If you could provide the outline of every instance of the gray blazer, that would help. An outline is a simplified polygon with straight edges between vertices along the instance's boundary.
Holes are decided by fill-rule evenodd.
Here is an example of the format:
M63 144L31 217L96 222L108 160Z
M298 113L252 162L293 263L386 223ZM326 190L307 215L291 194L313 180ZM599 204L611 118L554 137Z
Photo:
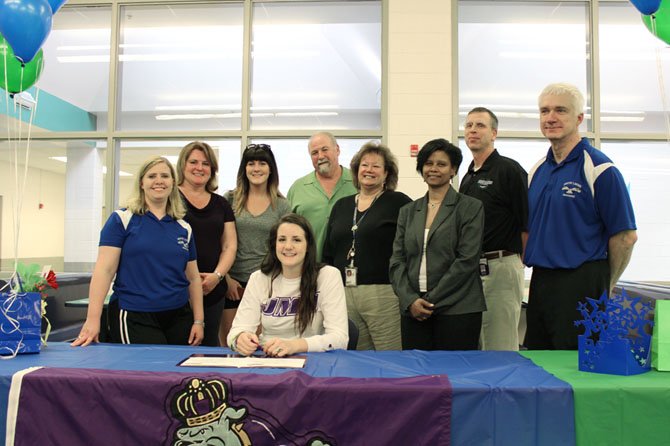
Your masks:
M450 187L430 228L426 250L427 264L427 284L428 292L422 297L435 305L435 314L463 314L485 311L486 307L481 280L479 274L479 260L481 255L484 221L483 205L479 200L459 193ZM392 256L390 260L390 278L395 294L399 297L401 313L407 315L409 306L420 296L419 287L419 272L423 251L424 231L427 215L428 195L407 204L400 209Z

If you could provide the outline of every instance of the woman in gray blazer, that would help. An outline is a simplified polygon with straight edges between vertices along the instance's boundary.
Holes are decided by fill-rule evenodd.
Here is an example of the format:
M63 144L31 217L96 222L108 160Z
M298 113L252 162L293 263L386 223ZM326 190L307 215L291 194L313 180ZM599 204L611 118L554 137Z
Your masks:
M451 180L456 173L462 160L461 150L443 138L427 142L418 154L417 169L428 186L428 193L423 197L406 205L400 210L390 267L391 284L400 301L402 349L441 350L477 350L483 312L486 308L479 272L479 259L481 254L484 219L483 205L479 200L460 194L451 187Z

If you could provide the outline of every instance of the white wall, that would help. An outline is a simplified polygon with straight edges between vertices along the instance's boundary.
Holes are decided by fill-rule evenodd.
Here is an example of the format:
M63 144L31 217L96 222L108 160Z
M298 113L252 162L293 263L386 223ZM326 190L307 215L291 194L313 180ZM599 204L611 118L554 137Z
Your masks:
M388 85L388 144L398 158L400 170L399 189L415 199L427 192L425 185L416 171L416 158L410 157L410 144L418 144L419 148L429 140L440 137L452 140L452 103L451 2L446 0L423 0L419 8L416 1L408 0L389 0Z
M24 195L20 223L20 233L18 257L26 258L39 257L62 257L64 252L64 231L65 183L63 175L39 169L28 169L26 188ZM0 193L3 197L2 204L2 236L1 255L4 260L14 258L14 244L15 240L14 225L14 208L17 195L14 183L12 171L8 162L0 162ZM44 205L43 209L39 209L40 202Z

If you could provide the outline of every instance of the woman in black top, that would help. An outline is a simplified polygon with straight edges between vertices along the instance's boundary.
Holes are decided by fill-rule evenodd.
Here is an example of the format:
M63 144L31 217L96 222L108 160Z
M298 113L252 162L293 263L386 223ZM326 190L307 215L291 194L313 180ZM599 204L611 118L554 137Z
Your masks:
M351 161L352 180L360 193L339 200L332 209L328 224L323 259L340 270L345 284L348 316L359 329L358 350L397 350L401 348L399 307L398 300L391 287L388 272L399 209L411 200L407 195L395 191L398 179L398 167L394 156L388 148L370 141L363 146Z
M213 149L206 143L197 141L188 144L181 151L177 165L179 178L178 185L188 211L184 219L191 225L196 246L198 267L201 276L204 296L205 336L202 345L219 346L218 334L222 312L226 320L225 299L227 288L225 277L234 261L237 248L237 239L234 214L230 205L224 198L214 192L217 188L216 175L219 167ZM229 318L230 325L234 316L234 308Z

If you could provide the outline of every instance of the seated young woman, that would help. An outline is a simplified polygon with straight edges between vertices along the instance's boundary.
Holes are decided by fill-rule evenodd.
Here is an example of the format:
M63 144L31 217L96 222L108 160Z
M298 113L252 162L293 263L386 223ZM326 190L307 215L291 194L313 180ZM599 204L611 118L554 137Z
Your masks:
M259 270L251 275L227 339L229 347L244 355L250 355L260 348L269 356L282 357L304 352L315 352L346 348L348 340L348 322L344 290L340 273L336 268L316 263L316 242L309 223L304 217L294 214L286 214L273 226L268 241L268 252ZM257 335L259 327L261 335Z

